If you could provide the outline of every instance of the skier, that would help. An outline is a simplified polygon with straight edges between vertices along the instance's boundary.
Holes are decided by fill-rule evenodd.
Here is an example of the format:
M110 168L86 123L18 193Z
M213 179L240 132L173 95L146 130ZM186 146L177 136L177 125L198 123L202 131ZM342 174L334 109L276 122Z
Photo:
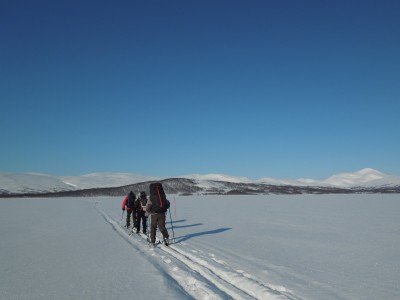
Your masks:
M145 211L147 203L147 199L146 192L143 191L139 193L141 194L135 202L136 218L136 233L140 233L140 223L142 220L143 229L143 233L146 234L147 226L147 216L145 216Z
M135 226L136 222L136 218L135 214L134 204L136 197L136 196L131 190L126 196L123 201L122 204L122 208L123 212L126 208L127 215L126 220L126 227L129 228L130 224L130 216L132 215L133 226Z
M169 201L167 200L161 183L150 183L150 196L146 206L146 216L151 215L150 236L150 240L154 247L155 246L156 232L157 226L161 232L163 236L164 244L168 246L169 244L169 235L167 230L165 226L166 217L166 213L170 205Z

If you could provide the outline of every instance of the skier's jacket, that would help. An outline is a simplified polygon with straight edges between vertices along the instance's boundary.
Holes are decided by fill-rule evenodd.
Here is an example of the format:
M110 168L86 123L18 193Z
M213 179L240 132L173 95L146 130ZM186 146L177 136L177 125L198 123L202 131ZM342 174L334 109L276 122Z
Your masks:
M163 188L161 183L151 183L150 186L150 198L148 202L148 204L146 208L146 212L149 212L153 214L156 213L165 213L168 209L170 207L170 203L166 198L166 196Z
M122 208L124 211L126 207L127 212L132 212L130 211L134 210L134 205L136 197L135 194L131 191L124 199L122 203Z

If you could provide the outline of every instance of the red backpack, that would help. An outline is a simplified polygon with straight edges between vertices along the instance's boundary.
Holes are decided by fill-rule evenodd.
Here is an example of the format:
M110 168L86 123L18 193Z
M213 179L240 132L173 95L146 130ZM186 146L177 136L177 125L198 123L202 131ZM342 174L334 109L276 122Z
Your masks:
M150 186L150 199L152 204L151 211L153 213L165 213L168 209L170 205L169 201L166 198L166 196L163 188L161 183L151 183Z

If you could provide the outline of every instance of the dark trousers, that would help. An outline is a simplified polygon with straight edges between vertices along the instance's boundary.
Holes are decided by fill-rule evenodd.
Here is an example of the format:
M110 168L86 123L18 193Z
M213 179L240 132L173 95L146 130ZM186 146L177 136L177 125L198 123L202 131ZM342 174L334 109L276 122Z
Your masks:
M137 231L139 232L140 230L140 224L142 220L143 229L143 233L146 233L147 227L147 218L144 211L137 211L136 218L136 226L135 226Z
M151 242L154 243L156 238L156 229L158 225L158 227L164 238L169 238L169 235L167 230L165 226L166 216L165 218L165 213L158 213L156 214L152 214L151 217L150 236Z
M132 214L132 217L133 223L132 223L135 227L136 222L136 218L135 213L136 215L135 211L130 210L132 209L128 209L126 210L127 214L126 221L126 226L129 227L130 225L130 218Z

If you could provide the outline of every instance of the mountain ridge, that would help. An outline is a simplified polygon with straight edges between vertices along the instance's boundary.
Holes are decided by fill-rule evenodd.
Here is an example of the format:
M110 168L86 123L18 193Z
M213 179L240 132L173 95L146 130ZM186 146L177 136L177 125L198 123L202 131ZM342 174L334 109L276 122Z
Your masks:
M125 173L94 173L78 176L56 176L34 173L0 173L0 196L6 197L19 196L53 195L58 196L122 195L130 190L138 191L145 190L150 182L161 181L165 183L167 193L184 195L195 194L269 194L332 193L400 193L400 177L385 174L379 171L369 168L365 168L353 173L340 173L323 180L304 179L290 180L284 180L265 178L253 181L245 177L240 177L218 174L196 174L170 178L165 178Z

